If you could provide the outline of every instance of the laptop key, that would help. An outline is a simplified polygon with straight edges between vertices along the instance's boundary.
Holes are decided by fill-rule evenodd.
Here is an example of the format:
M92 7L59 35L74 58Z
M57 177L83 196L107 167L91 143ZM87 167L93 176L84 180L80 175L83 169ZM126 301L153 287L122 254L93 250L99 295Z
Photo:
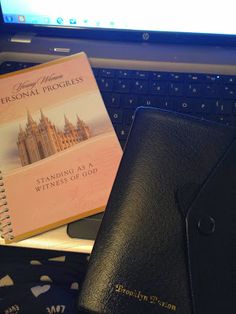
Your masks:
M223 100L217 100L215 103L215 108L214 113L219 114L227 115L231 115L233 112L233 103L231 101Z
M99 88L101 92L110 91L114 90L113 89L113 80L109 78L98 78L97 81Z
M169 73L168 78L170 81L180 82L185 80L186 75L182 73Z
M222 91L223 97L230 99L235 99L236 97L236 85L233 85L230 84L223 86L223 90Z
M168 79L168 74L165 72L151 72L149 76L151 80L156 81L167 81Z
M102 95L104 102L107 107L119 107L120 103L120 98L121 98L119 94L114 93L110 94L112 93L103 93Z
M202 96L207 97L218 97L220 93L219 89L217 84L207 84L209 83L202 85Z
M158 98L153 96L142 96L139 102L140 107L141 106L150 106L154 107L157 106L158 102Z
M194 83L199 82L197 83L201 82L204 82L205 80L205 75L197 73L194 74L192 73L188 74L186 76L187 83L188 81L190 84L190 82Z
M118 79L115 83L114 90L115 92L128 93L130 92L131 86L131 82L130 80L122 79Z
M166 97L158 96L156 98L156 103L154 107L167 110L173 110L174 108L175 99L170 98Z
M116 74L117 77L120 78L132 78L134 76L134 72L136 71L130 70L118 70Z
M132 77L137 78L135 79L139 79L143 80L141 79L147 80L149 77L149 72L147 71L136 71L134 72Z
M189 113L193 112L193 104L190 99L186 98L180 98L175 100L175 109L176 111L185 113Z
M191 106L192 106L194 112L198 114L209 114L213 112L214 111L213 109L215 104L215 100L212 99L190 98L189 97L188 101L190 105Z
M229 84L236 84L236 77L234 76L223 76L222 79L224 83Z
M107 77L114 78L115 76L115 70L111 69L101 69L99 74L100 74L101 77Z
M112 109L108 108L108 113L113 124L118 123L116 124L121 123L123 122L123 111L120 109Z
M186 96L193 97L201 96L203 88L204 85L202 84L188 84L187 87L186 92Z
M115 130L118 138L121 142L122 141L126 140L130 129L130 126L126 125L117 125L116 127L115 125Z
M174 82L170 84L169 89L169 94L172 96L182 96L183 94L184 88L184 84L182 83L178 83Z
M149 90L151 94L162 95L167 95L168 93L168 83L166 82L152 81L149 86Z
M124 110L124 123L127 125L131 125L132 121L133 123L134 115L134 110Z
M133 82L132 87L132 92L140 94L146 94L148 91L148 81L141 80L137 80Z
M131 94L126 94L128 95L124 95L122 96L121 105L125 108L136 108L139 104L138 102L139 98L138 96Z

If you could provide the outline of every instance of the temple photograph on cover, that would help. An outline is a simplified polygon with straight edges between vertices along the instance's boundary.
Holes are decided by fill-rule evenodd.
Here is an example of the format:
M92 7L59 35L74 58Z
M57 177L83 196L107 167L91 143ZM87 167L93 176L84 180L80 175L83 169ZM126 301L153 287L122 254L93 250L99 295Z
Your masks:
M17 144L19 157L21 161L22 166L28 165L57 153L88 139L92 136L91 130L87 124L76 115L76 122L74 125L64 114L64 128L62 129L58 128L43 112L43 110L40 110L40 119L38 123L33 118L28 109L27 114L27 122L25 127L19 126L19 131L17 140Z
M93 112L91 104L96 104L97 100L95 94L86 95L86 100L76 97L61 104L56 103L51 106L43 106L32 109L30 106L21 108L21 116L17 119L12 120L0 126L0 131L4 136L1 142L0 161L3 166L1 170L6 171L10 171L36 163L51 157L56 154L60 154L71 149L77 145L79 147L80 145L90 141L94 138L98 139L103 134L113 132L113 128L106 111L102 105L99 110Z

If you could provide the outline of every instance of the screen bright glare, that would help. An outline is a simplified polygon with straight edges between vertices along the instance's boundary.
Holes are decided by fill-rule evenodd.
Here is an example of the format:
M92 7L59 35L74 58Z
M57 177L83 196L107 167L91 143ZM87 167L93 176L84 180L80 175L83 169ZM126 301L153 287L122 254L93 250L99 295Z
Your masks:
M105 0L96 1L62 0L0 0L3 14L4 23L14 23L44 25L50 25L93 28L124 29L147 31L159 31L184 32L222 34L236 34L236 28L234 8L235 6L234 0L226 0L217 2L214 0L200 0L196 1L186 0L173 1L167 0L156 0L134 1L120 0L116 2Z

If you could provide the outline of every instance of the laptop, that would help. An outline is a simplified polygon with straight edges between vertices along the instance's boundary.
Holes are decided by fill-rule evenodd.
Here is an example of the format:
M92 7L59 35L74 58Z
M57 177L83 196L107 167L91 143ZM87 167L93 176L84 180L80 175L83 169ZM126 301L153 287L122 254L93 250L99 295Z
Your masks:
M88 55L106 106L122 146L125 145L134 114L134 110L139 106L153 106L186 113L231 125L236 123L236 29L233 3L227 0L219 4L209 0L196 2L183 0L173 3L149 0L142 2L121 0L115 3L104 0L97 2L69 0L64 1L48 0L0 0L0 73L5 73L83 51ZM68 238L77 239L94 240L98 231L102 214L70 224L64 232Z

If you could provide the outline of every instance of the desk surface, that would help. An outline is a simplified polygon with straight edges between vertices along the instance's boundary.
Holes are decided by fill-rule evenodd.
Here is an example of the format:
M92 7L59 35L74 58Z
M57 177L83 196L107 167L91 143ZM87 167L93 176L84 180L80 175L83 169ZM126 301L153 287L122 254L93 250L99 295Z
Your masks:
M61 227L41 234L19 242L8 245L6 246L24 247L40 249L55 250L71 252L91 253L92 248L95 241L89 240L85 240L70 238L67 233L67 225ZM0 238L0 245L5 245L3 239Z

